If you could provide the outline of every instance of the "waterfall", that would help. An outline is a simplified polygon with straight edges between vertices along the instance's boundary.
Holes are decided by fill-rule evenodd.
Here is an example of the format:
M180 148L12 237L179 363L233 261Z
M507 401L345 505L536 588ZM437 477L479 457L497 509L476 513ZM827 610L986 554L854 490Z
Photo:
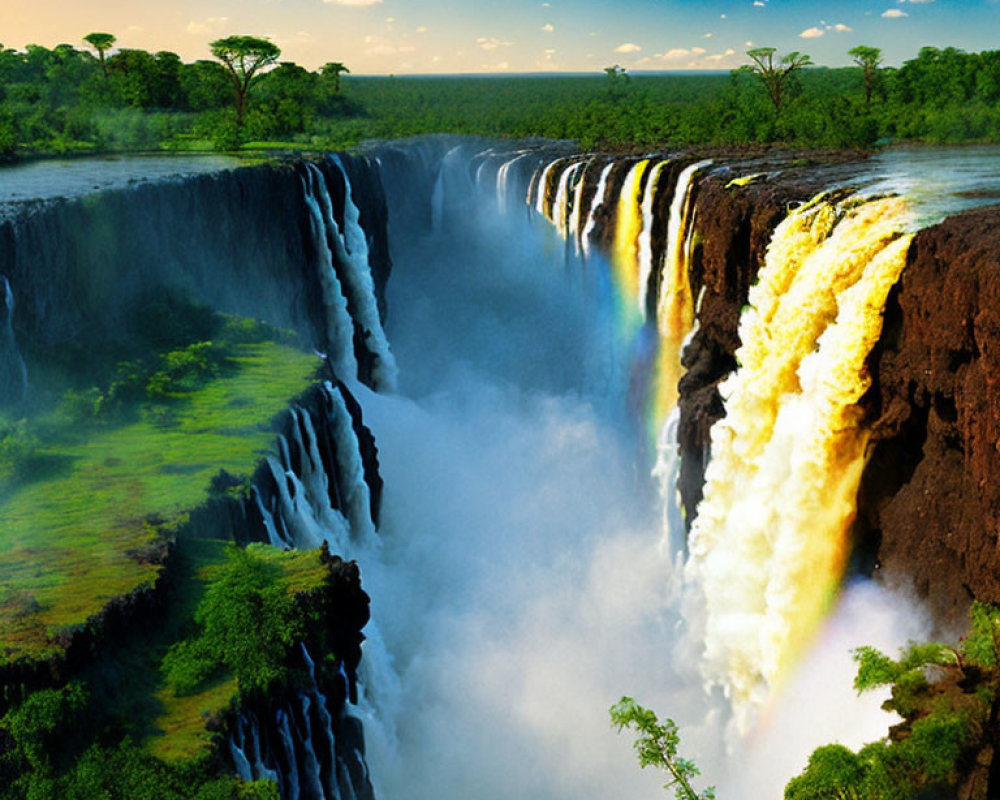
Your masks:
M338 261L344 266L344 286L348 294L350 312L355 324L361 328L364 345L375 358L373 369L374 387L377 391L395 391L398 371L382 326L369 261L369 251L366 234L360 224L360 211L352 196L352 188L347 172L338 156L334 155L330 159L340 172L345 183L344 230L341 235L331 209L326 218L336 244ZM329 196L324 187L323 191L329 203Z
M566 167L561 174L558 182L556 195L553 204L551 220L555 226L559 236L565 240L568 236L568 229L570 218L570 210L569 206L571 194L570 189L573 180L584 165L584 162L577 162Z
M612 262L617 284L621 292L620 305L625 319L632 317L635 312L625 310L630 306L634 306L639 295L639 282L637 256L638 239L642 226L642 217L640 203L640 197L642 190L642 180L650 163L650 159L643 159L632 165L619 194L613 244Z
M28 373L26 365L17 347L13 326L15 303L13 291L6 275L0 275L0 290L2 302L0 306L0 375L2 379L0 386L0 406L20 402L28 396Z
M354 428L354 421L346 405L341 389L325 381L324 394L327 401L327 413L336 446L335 454L337 465L339 483L343 490L344 506L352 537L358 540L373 542L374 524L372 517L370 489L365 479L365 473L361 455L361 446Z
M320 394L325 435L329 435L334 464L328 466L319 450L319 438L311 412L297 406L290 409L288 432L278 438L278 454L267 457L266 464L275 490L272 505L267 505L259 487L253 488L253 501L262 517L269 541L274 545L310 549L326 542L333 552L349 557L361 542L375 543L371 492L366 479L360 441L340 387L325 381ZM333 474L326 472L332 466Z
M638 263L639 268L638 289L638 309L644 320L647 316L647 309L650 277L653 272L653 250L652 243L654 202L656 198L656 189L662 170L670 165L670 161L659 161L651 170L647 182L641 205L642 228L639 236Z
M321 186L325 192L322 174L314 164L306 164L307 177L302 181L305 200L309 213L310 228L319 261L317 268L326 311L328 344L331 351L328 355L336 373L348 379L357 378L358 366L354 351L354 325L348 310L347 300L334 266L334 260L327 234L326 222L318 198Z
M610 161L602 170L583 230L580 236L582 249L585 255L589 256L591 249L591 238L596 225L596 216L598 209L604 205L609 177L615 165L615 161Z
M299 771L296 757L295 746L288 720L288 714L282 709L278 709L275 716L276 723L281 742L287 768L281 772L284 788L282 795L283 800L300 800L300 788Z
M704 496L691 532L688 575L702 591L706 676L722 685L733 700L739 725L746 731L755 713L805 646L831 602L842 576L867 438L857 403L870 383L864 363L881 330L884 302L904 265L910 238L899 233L907 223L906 205L899 198L837 201L821 198L792 212L777 228L740 323L739 368L720 387L727 415L713 427Z
M537 196L534 202L534 207L538 214L544 217L549 217L548 208L546 204L548 181L549 176L554 167L563 160L562 157L555 159L547 164L542 170L536 185L534 187Z
M299 734L305 756L305 762L304 769L306 782L311 791L311 795L316 798L324 798L326 793L320 778L320 768L313 742L312 725L310 717L311 700L307 694L301 692L299 696L302 724Z
M230 737L229 744L230 753L236 768L237 775L245 782L250 782L254 780L253 770L250 762L244 751L244 733L242 721L237 726L233 736Z
M711 164L711 160L702 160L684 168L678 176L670 207L666 237L657 281L656 320L659 337L652 414L655 426L661 426L677 403L677 387L682 374L681 357L684 339L690 332L694 319L694 313L689 276L690 243L694 233L693 221L694 213L691 201L694 178L698 172Z
M496 188L497 204L501 212L506 212L508 204L508 199L509 195L508 188L509 177L510 171L514 164L528 156L531 152L522 152L502 163L497 172Z
M583 163L580 176L577 180L572 205L572 216L569 222L569 230L573 235L574 253L579 256L581 249L582 215L583 199L587 181L587 176L591 166L595 162L595 158L591 158Z

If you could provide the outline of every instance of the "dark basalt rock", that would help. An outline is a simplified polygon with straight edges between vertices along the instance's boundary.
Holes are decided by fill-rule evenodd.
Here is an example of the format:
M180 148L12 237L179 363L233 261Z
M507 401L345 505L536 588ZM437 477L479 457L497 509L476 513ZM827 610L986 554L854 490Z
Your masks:
M888 579L911 586L941 621L962 622L971 598L1000 603L1000 555L997 536L1000 519L1000 276L1000 206L957 215L916 235L902 279L889 298L884 334L870 361L875 383L868 397L874 429L872 457L861 483L858 531Z

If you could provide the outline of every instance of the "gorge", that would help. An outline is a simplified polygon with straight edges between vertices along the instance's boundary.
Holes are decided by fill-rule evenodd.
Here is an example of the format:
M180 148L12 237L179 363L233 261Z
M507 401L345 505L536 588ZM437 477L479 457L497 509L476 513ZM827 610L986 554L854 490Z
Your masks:
M265 543L306 620L303 636L285 647L288 675L272 696L243 692L218 676L176 700L161 684L158 661L197 626L185 617L145 664L150 677L123 694L155 693L162 708L121 731L161 759L216 758L219 774L278 781L282 797L584 797L657 794L658 776L641 773L607 722L607 707L626 692L672 715L681 727L684 747L724 796L776 797L815 746L837 739L853 746L883 736L891 721L873 697L854 697L849 649L868 643L891 649L930 632L955 638L972 599L1000 603L996 557L998 408L993 387L998 212L987 204L1000 174L992 152L970 174L954 166L928 201L905 183L906 165L772 154L750 158L721 153L627 156L579 154L570 143L431 139L338 155L227 170L41 202L7 204L0 220L0 366L7 442L32 443L23 474L7 478L0 508L3 714L124 658L107 653L144 636L150 615L189 605L225 561L223 541ZM183 372L203 340L227 348L217 369ZM151 354L162 360L135 385L119 368ZM107 417L138 384L138 417ZM62 506L55 493L93 499Z

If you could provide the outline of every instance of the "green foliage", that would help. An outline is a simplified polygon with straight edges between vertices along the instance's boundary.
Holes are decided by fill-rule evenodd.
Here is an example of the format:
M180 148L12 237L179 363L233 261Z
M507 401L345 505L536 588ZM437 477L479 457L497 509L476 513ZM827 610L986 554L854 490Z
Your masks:
M278 800L279 795L276 783L268 781L245 783L233 776L218 776L213 765L206 760L169 765L147 754L130 739L126 738L116 745L91 745L66 771L34 770L22 772L8 787L0 787L0 797L4 800L50 800L57 797L63 800L117 800L122 797L131 800Z
M193 343L182 349L171 351L161 356L161 368L149 376L146 386L146 392L151 399L158 400L175 394L194 391L202 386L209 380L219 375L225 363L225 350L211 341Z
M19 478L31 465L40 444L38 439L25 418L11 424L4 423L0 419L0 484Z
M891 697L882 706L901 715L904 722L892 729L890 738L867 745L856 754L838 745L816 749L803 773L787 783L785 800L909 800L918 796L954 796L958 788L987 753L987 769L998 733L996 729L1000 700L1000 677L997 666L1000 609L976 602L970 613L970 632L957 649L937 643L911 644L894 659L872 647L858 648L853 655L859 666L854 686L860 692L883 686L891 687Z
M998 654L1000 654L1000 621L996 607L976 601L973 605L970 615L970 630L962 646L964 656L970 663L985 669L996 669L998 665Z
M31 693L23 703L7 712L0 720L0 728L12 739L13 747L1 757L9 765L21 762L31 770L42 772L50 772L52 753L59 751L57 744L74 730L82 711L87 707L88 695L83 685L79 683L71 683L62 688L41 690Z
M955 651L948 646L936 643L912 643L902 652L900 659L895 661L875 648L863 646L853 652L854 659L858 664L858 671L854 681L854 687L859 693L882 686L891 685L907 675L922 670L925 666L954 664L956 660Z
M975 53L926 47L898 69L882 68L879 48L858 46L848 51L857 67L831 69L816 67L800 52L781 57L770 47L751 49L752 66L731 74L669 75L629 74L616 65L591 76L543 77L352 77L343 62L332 61L312 72L288 61L277 65L278 47L266 39L238 35L211 43L219 59L184 64L175 53L122 49L106 58L62 44L51 50L30 44L24 51L0 50L0 158L13 152L212 147L227 151L279 142L285 147L333 148L351 146L363 140L437 133L577 139L584 148L639 146L738 145L775 142L808 147L867 147L880 140L893 139L937 143L969 141L1000 142L1000 50Z
M865 781L867 769L861 757L842 745L828 745L816 749L811 755L806 769L803 774L792 779L785 788L785 800L865 800L865 796L861 794L861 788Z
M194 616L199 629L196 635L171 647L164 661L164 675L169 685L179 694L190 693L216 673L226 669L235 675L242 691L262 691L287 677L286 659L289 650L303 634L301 617L296 612L294 600L280 580L281 568L256 555L254 549L232 546L227 551L226 563L212 581Z
M701 774L694 762L677 755L680 741L676 724L669 717L658 721L656 713L637 704L632 698L623 697L610 710L611 720L620 732L624 728L637 731L638 737L634 744L641 768L652 766L665 770L672 777L663 788L675 787L675 795L678 800L711 800L714 796L714 788L710 787L699 794L691 787L691 780Z

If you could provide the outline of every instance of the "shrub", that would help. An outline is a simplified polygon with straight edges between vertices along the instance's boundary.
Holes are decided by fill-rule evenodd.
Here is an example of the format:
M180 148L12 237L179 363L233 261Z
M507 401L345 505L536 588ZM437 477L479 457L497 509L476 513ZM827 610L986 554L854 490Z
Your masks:
M302 623L297 613L294 600L280 579L281 569L256 555L252 548L244 549L234 545L228 549L225 563L209 585L195 613L198 632L194 637L173 645L164 660L163 669L167 682L179 695L193 692L207 679L224 669L234 674L242 691L264 691L272 684L286 678L286 661L289 650L302 636Z

